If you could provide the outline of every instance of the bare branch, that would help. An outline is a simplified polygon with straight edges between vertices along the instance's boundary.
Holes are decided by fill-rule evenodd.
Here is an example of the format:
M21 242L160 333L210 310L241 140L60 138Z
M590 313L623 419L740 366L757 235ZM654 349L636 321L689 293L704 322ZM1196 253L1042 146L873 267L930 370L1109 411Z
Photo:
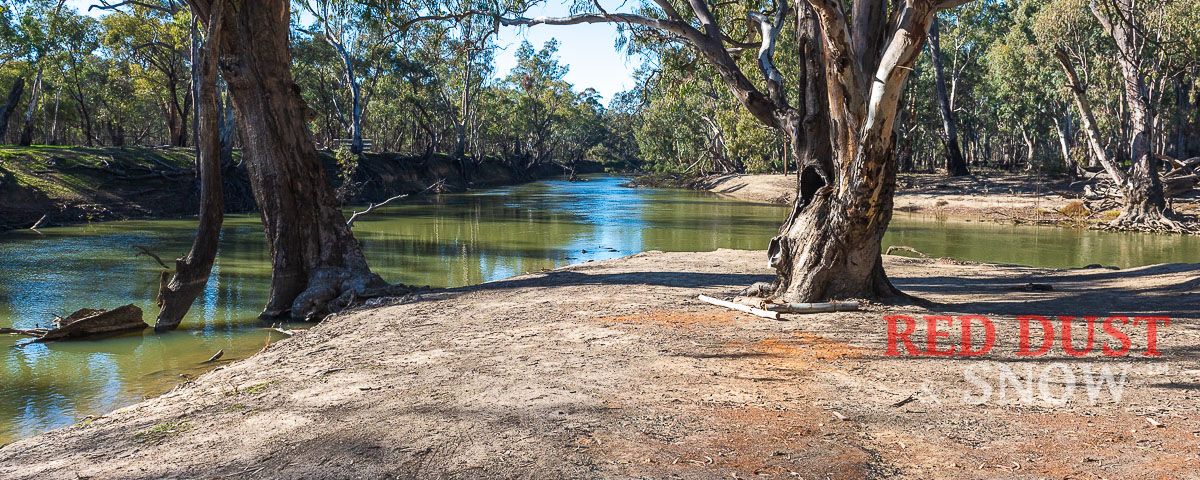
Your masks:
M434 190L440 190L445 184L445 180L440 180L419 192L400 194L387 199L379 203L371 203L366 210L353 213L347 222L347 227L353 227L354 223L359 217L370 213L377 208L384 206L393 201L409 197L409 196L422 194Z
M135 248L141 251L137 256L145 255L150 257L153 259L166 270L171 270L164 262L159 255L155 254L146 247L138 245L134 245L134 249Z
M509 18L499 17L499 22L505 26L565 25L570 25L604 23L622 23L649 27L667 31L680 35L685 35L690 27L681 21L658 19L634 14L622 13L613 13L609 14L597 13L589 13L563 17L537 17L531 18L523 17Z
M173 2L169 2L170 7L164 7L163 5L137 0L126 0L115 3L111 3L107 0L99 0L101 4L93 4L88 7L88 12L94 9L103 10L115 10L124 6L140 6L149 9L160 11L169 14L175 14L181 7Z
M780 105L786 105L786 100L783 85L784 79L781 73L774 64L774 54L779 32L782 28L789 10L786 4L777 6L774 17L769 17L761 13L755 12L749 13L749 18L757 24L761 34L762 40L758 53L758 65L767 83L768 93L773 101Z

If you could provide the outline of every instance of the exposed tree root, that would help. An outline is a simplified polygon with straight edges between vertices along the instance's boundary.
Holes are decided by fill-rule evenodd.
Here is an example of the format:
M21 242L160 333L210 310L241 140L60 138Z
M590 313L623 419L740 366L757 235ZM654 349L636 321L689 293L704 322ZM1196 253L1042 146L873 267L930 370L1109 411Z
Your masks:
M1113 221L1105 224L1097 225L1097 229L1116 231L1174 234L1200 234L1200 226L1193 222L1189 222L1177 217L1168 210L1164 211L1149 210L1145 211L1127 209Z

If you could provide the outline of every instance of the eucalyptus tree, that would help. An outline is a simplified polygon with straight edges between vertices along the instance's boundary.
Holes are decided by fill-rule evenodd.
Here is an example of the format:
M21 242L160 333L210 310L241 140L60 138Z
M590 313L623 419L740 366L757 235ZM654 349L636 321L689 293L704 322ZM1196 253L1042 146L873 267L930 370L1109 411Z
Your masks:
M314 38L319 38L333 48L341 62L344 84L350 95L349 113L351 138L350 151L356 154L363 152L363 120L365 105L362 82L366 70L371 68L369 56L383 44L388 35L383 31L384 27L367 4L358 0L298 0L298 5L313 18L313 27L301 30Z
M11 4L13 0L6 0L0 4L0 67L5 67L16 60L27 56L28 42L24 41L16 13ZM9 123L13 112L17 110L25 88L25 81L23 75L15 75L12 80L5 101L0 107L0 144L5 141Z
M243 155L263 223L272 264L270 289L262 316L268 318L288 316L301 319L321 317L344 306L367 289L384 286L383 280L372 272L341 211L333 191L325 177L312 136L306 124L307 109L292 75L289 49L291 8L289 0L188 0L194 11L208 29L220 21L215 38L219 40L219 72L226 82L244 142Z
M1057 135L1059 155L1062 163L1053 169L1079 175L1081 166L1076 163L1071 153L1073 140L1070 111L1060 92L1063 79L1060 71L1050 67L1054 62L1044 49L1039 47L1032 29L1032 22L1039 9L1037 2L1022 2L1013 9L1007 31L998 33L984 55L987 74L981 86L989 91L996 104L992 106L993 116L998 121L993 129L1000 133L1019 138L1024 146L1026 169L1033 169L1039 166L1035 160L1037 143L1053 129Z
M1118 228L1178 231L1182 228L1168 208L1160 174L1160 160L1154 149L1157 104L1166 77L1173 73L1169 68L1170 50L1174 41L1188 42L1189 38L1171 38L1170 32L1185 36L1191 35L1187 29L1171 29L1174 11L1182 5L1186 11L1197 7L1193 0L1178 0L1147 3L1129 0L1053 0L1040 12L1036 27L1039 41L1057 60L1066 78L1066 83L1081 118L1082 127L1092 154L1118 187L1123 197L1123 206L1119 215L1111 224ZM1107 60L1115 63L1124 113L1116 119L1121 145L1125 150L1118 156L1109 153L1094 107L1088 80L1099 76L1097 65L1103 66ZM1132 166L1127 169L1122 166L1120 158L1127 155ZM1112 56L1099 53L1108 48Z
M80 134L85 145L93 146L97 139L95 124L97 96L98 90L94 86L104 84L101 80L104 63L95 53L100 49L99 34L101 27L98 21L90 17L78 15L72 15L65 18L61 28L63 39L63 79L61 87L75 103L78 117Z
M177 328L197 297L204 291L217 255L224 216L224 201L222 175L221 105L217 76L218 55L226 38L222 35L225 25L221 20L226 6L223 0L219 0L207 13L205 40L192 57L197 73L192 78L199 82L194 91L198 92L196 105L197 125L198 174L200 181L200 195L199 222L192 246L187 255L176 260L174 273L162 272L157 302L159 309L155 324L155 331L167 331ZM191 15L199 17L200 11L193 5Z
M28 44L28 59L35 71L30 88L29 99L23 117L23 123L18 142L22 146L29 146L33 139L35 115L39 107L44 88L45 59L56 51L59 41L55 33L65 0L28 0L14 3L21 8L14 10L20 30L19 38Z
M950 100L946 82L940 45L939 24L936 14L929 28L929 51L935 78L935 91L943 126L944 152L946 173L950 176L961 176L968 175L969 171L959 143L958 127Z
M441 48L445 61L433 66L441 79L439 92L443 102L453 107L448 112L454 125L455 141L452 154L455 158L463 159L467 154L471 124L475 116L476 102L475 97L483 87L485 82L494 72L493 66L495 46L493 38L497 30L486 18L478 16L466 16L444 24L433 27L441 41L436 42Z
M596 8L563 18L499 18L506 25L618 23L652 31L693 47L716 71L740 103L760 121L784 132L800 166L799 193L792 212L769 247L770 263L779 274L771 289L772 298L796 302L819 301L832 298L889 298L898 294L883 270L880 243L891 217L896 171L893 126L904 84L923 46L930 22L937 11L962 4L968 0L907 0L894 2L818 0L766 4L734 2L714 3L692 0L681 6L667 0L656 0L632 12ZM775 47L790 18L794 22L800 59L796 66L803 69L795 85L786 84L784 75L775 67ZM757 46L757 72L747 73L736 60L731 48ZM741 41L728 35L731 22L745 22L748 18L756 27L759 42ZM743 15L724 15L734 5Z

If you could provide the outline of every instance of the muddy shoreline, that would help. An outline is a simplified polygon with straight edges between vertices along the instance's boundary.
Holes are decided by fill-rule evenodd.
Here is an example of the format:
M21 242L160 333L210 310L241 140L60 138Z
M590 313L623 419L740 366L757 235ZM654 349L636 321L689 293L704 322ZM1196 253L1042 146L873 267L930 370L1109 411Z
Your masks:
M698 302L695 295L727 296L750 283L770 278L761 252L720 250L706 253L647 253L435 293L338 315L251 358L227 364L154 399L0 448L0 478L164 478L550 477L833 478L1185 478L1199 469L1200 405L1197 401L1200 265L1163 265L1124 270L1052 270L885 256L886 269L900 288L934 302L935 307L869 306L864 311L797 316L775 322ZM1016 315L1108 315L1165 315L1173 320L1157 333L1158 357L1145 357L1149 336L1129 325L1130 355L1109 358L1094 351L1078 358L1056 346L1042 356L1019 357ZM887 314L985 315L996 323L996 349L982 357L888 356ZM1107 393L1091 403L1081 387L1065 404L1045 400L1034 385L1030 400L993 397L978 405L964 400L981 392L963 372L973 365L983 381L996 383L995 371L1006 366L1019 375L1110 367L1126 373L1119 399ZM1053 291L1024 291L1008 287L1033 282L1054 285ZM1059 377L1052 378L1050 400L1067 395ZM959 340L956 326L941 348Z
M930 174L900 174L893 208L899 212L932 216L939 218L1021 224L1044 224L1068 227L1084 227L1101 224L1115 218L1117 211L1092 211L1081 205L1082 187L1065 177L1046 177L992 173L986 173L966 177L952 178ZM795 197L796 179L791 175L738 175L734 174L694 178L662 176L647 179L646 186L665 186L703 190L746 201L790 205ZM1192 216L1200 214L1200 199L1193 194L1189 197L1173 200L1172 205L1176 212Z

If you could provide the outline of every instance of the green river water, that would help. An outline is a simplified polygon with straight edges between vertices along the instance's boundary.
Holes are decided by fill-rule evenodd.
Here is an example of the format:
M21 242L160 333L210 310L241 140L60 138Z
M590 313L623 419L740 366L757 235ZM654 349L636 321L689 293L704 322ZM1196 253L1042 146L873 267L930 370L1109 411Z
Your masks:
M585 182L547 181L463 194L428 197L373 212L354 227L374 270L390 282L439 287L469 285L574 263L619 257L647 250L710 251L718 248L763 249L788 211L785 207L738 202L695 191L621 188L617 177L594 177ZM265 328L255 318L264 301L269 273L261 229L256 216L227 217L214 277L179 331L156 336L152 331L115 338L13 347L27 340L17 336L0 336L0 444L73 423L161 393L213 366L201 363L220 349L224 360L244 358L283 336ZM133 245L142 245L170 259L187 251L195 228L194 219L115 222L0 234L0 327L48 326L54 315L64 315L83 307L110 308L128 303L140 305L152 322L159 267L147 257L137 257ZM1196 237L1123 234L1071 229L1005 226L992 223L950 222L897 214L885 243L911 246L929 254L968 260L1068 268L1095 263L1127 267L1169 262L1193 262L1200 243Z

